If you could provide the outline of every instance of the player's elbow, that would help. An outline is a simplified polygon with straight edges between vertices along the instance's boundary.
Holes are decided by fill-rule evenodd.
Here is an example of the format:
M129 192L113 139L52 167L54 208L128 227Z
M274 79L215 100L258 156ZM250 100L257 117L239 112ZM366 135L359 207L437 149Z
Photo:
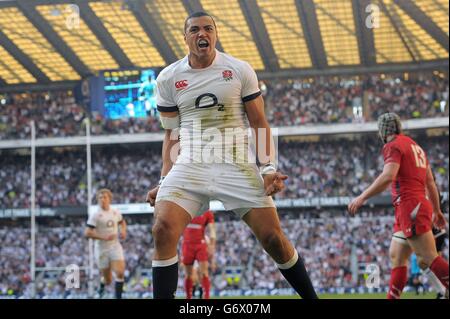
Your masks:
M84 236L87 238L92 238L92 229L88 228L86 228L84 232Z
M382 176L382 180L384 185L389 186L395 180L396 176L396 175L391 172L384 172Z
M250 119L249 117L249 123L252 129L256 130L260 128L268 128L269 126L269 125L265 117L263 116L257 116Z

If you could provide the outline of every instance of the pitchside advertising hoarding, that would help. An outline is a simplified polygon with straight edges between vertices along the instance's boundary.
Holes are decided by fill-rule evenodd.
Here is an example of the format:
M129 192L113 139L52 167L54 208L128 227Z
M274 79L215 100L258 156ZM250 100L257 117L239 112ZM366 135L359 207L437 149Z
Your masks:
M274 200L278 209L314 208L329 207L338 207L345 208L353 197L312 197L308 198L304 198L284 199ZM37 208L35 211L35 216L46 217L65 215L85 215L87 212L87 206L78 206L76 207ZM154 211L154 207L150 207L149 203L134 203L132 204L113 204L112 207L117 208L123 215L132 214L152 214ZM30 209L0 209L0 218L21 218L30 216ZM378 206L387 206L391 205L391 199L390 195L380 195L369 200L367 204L369 207ZM210 201L210 209L214 211L225 211L223 204L219 201ZM94 212L98 210L98 205L92 205L89 211ZM448 202L448 192L442 193L445 202Z

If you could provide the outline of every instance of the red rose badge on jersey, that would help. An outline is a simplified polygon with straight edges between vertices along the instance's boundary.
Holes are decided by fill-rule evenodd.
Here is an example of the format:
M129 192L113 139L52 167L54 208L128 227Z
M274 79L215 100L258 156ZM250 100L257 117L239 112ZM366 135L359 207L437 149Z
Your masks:
M229 81L233 79L233 74L231 70L226 70L222 72L223 78L225 81Z

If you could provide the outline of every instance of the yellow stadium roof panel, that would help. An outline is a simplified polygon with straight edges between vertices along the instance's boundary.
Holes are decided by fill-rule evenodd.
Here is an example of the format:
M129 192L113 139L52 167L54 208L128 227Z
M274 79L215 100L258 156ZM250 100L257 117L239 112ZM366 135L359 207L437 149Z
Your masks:
M184 40L184 21L188 14L181 1L179 0L154 0L156 1L147 2L146 6L148 10L154 17L166 40L176 55L179 59L183 57L187 54L188 50Z
M327 58L328 65L332 66L341 65L354 65L360 63L358 46L356 34L356 29L353 15L352 0L346 0L338 1L332 0L315 0L314 2L321 35Z
M30 83L35 83L36 79L12 56L0 45L0 78L4 80L7 84Z
M143 67L149 67L164 66L166 63L133 14L127 7L124 2L90 2L89 5L111 35L126 55L136 66Z
M91 71L95 71L118 68L118 65L108 52L104 49L102 45L83 20L80 18L78 24L70 24L70 18L74 12L71 6L67 4L62 4L58 5L42 5L37 7L37 9L42 16L47 20L52 27L74 52L80 59Z
M449 4L448 0L414 0L414 4L420 9L437 25L449 36Z
M9 39L22 51L29 56L34 63L39 67L41 71L47 75L49 79L53 81L70 80L76 80L80 78L76 72L50 44L38 30L27 19L17 8L13 7L0 9L0 28Z
M306 68L312 66L311 60L298 14L294 0L281 0L277 1L265 0L257 0L263 20L276 55L277 55L280 68ZM279 10L281 6L284 10Z
M430 60L442 58L448 58L448 54L446 50L419 25L406 13L401 8L396 5L390 5L390 11L394 21L397 23L398 29L402 34L404 38L417 60Z
M376 62L379 63L402 62L411 62L412 58L402 40L400 36L397 32L394 26L391 22L388 16L384 11L380 9L379 14L379 24L373 28L374 39L376 54Z
M239 59L246 61L251 64L254 69L258 70L262 70L265 68L263 62L239 4L237 0L229 0L221 2L214 0L201 0L201 3L205 11L212 15L214 17L217 27L220 41L225 52Z

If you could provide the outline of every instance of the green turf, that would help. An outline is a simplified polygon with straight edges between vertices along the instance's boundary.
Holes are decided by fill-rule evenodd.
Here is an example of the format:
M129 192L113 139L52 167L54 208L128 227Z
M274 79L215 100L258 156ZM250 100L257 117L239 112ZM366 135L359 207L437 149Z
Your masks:
M319 297L321 299L386 299L386 293L366 293L364 294L320 294ZM298 299L298 296L242 296L240 297L220 297L219 299L233 298L240 299ZM414 293L408 292L402 293L402 299L434 299L436 295L435 293L429 293L417 295Z

